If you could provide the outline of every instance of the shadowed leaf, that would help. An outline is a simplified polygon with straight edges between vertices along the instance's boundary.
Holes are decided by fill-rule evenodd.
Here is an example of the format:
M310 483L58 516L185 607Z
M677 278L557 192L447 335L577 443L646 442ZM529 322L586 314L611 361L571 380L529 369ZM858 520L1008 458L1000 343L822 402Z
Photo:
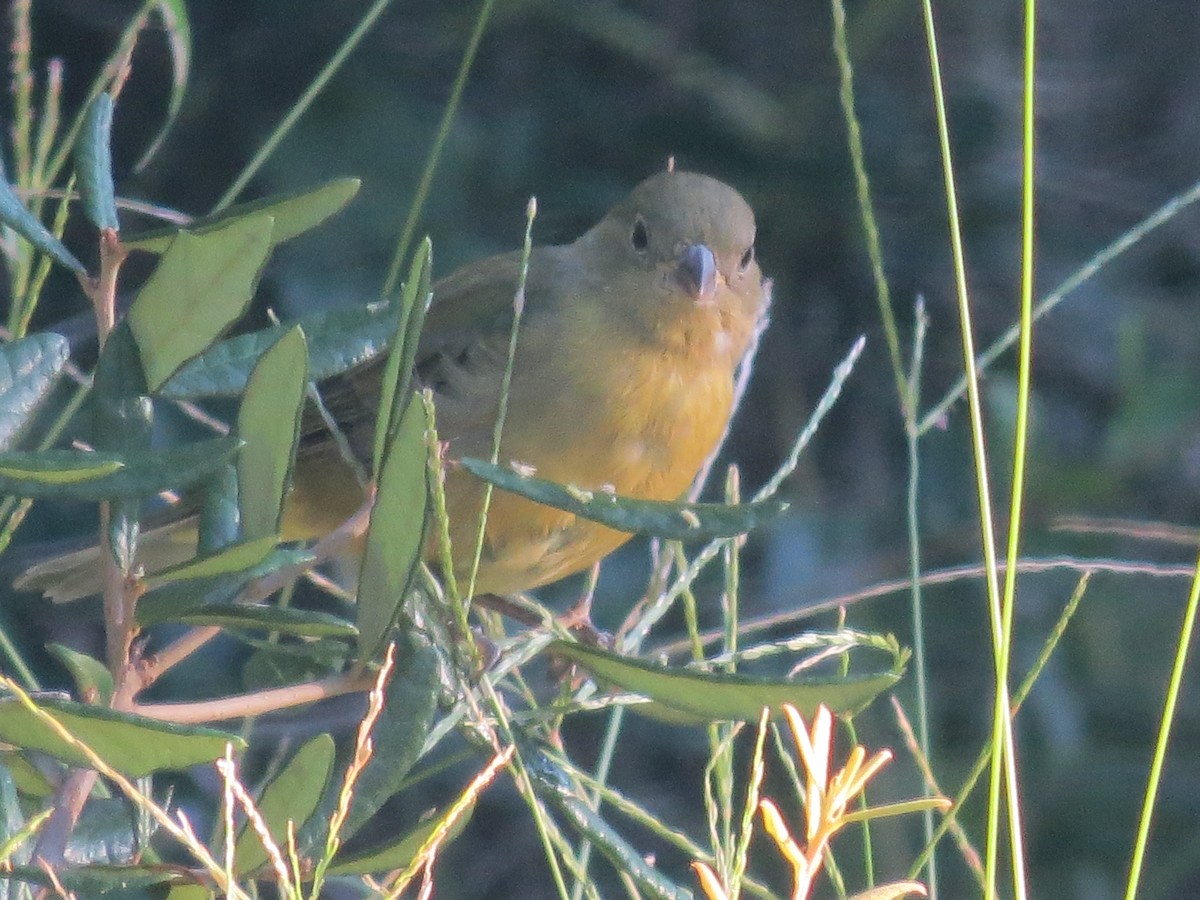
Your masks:
M55 333L41 333L26 337L14 342L0 345L0 449L10 447L40 404L50 392L69 357L70 347L65 338Z
M897 683L903 673L903 659L897 659L894 670L869 676L853 676L842 679L802 680L768 680L733 674L665 667L575 643L556 641L550 647L552 652L578 663L598 678L628 691L646 696L671 711L705 721L755 721L765 706L778 711L784 703L793 705L805 716L811 716L821 703L837 714L851 714L866 706L875 696Z
M735 505L712 503L683 503L637 500L600 491L584 491L516 472L511 468L472 458L462 458L459 463L474 475L502 489L622 531L674 540L706 540L740 535L781 514L789 506L785 501L771 500Z
M142 777L157 771L182 769L214 760L223 754L226 742L232 742L236 748L245 748L245 742L236 735L209 728L176 725L103 708L52 698L34 698L38 706L48 712L76 738L88 746L108 764L129 777ZM88 767L87 757L63 739L15 698L0 698L0 740L28 750L39 750L73 765Z

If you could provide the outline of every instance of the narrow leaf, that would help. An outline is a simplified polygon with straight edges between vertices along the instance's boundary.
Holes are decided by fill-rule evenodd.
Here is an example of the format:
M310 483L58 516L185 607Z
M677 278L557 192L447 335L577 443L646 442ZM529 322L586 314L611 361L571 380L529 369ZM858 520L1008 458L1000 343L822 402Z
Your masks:
M792 704L805 716L812 716L821 703L837 714L851 714L866 706L873 698L898 682L904 669L899 664L891 671L874 675L820 680L765 680L734 674L664 667L575 643L556 641L551 646L552 652L578 663L598 678L631 692L643 695L670 709L709 721L755 721L765 706L777 711L785 704Z
M684 503L638 500L602 491L588 491L555 483L517 472L510 468L471 458L463 458L459 462L468 472L502 489L625 532L655 536L673 540L709 540L740 535L776 517L788 508L788 503L774 499L736 505L713 503Z
M535 794L556 809L572 827L597 848L616 868L632 880L643 896L657 900L691 900L694 894L665 877L635 848L613 829L587 801L572 790L570 780L557 764L540 749L525 754L526 768Z
M172 622L196 626L216 626L229 629L268 631L313 638L324 637L354 638L358 633L354 625L334 615L323 612L264 605L230 604L208 604L170 614L164 619ZM154 624L157 620L153 611L143 615L139 609L138 622L144 625Z
M170 621L177 615L195 610L203 604L224 604L232 602L248 582L284 566L301 565L312 562L313 558L309 551L276 547L262 561L246 570L208 577L168 582L152 589L140 598L137 608L138 623Z
M53 333L41 333L28 336L14 342L0 345L0 449L11 448L20 432L49 393L70 355L69 343L60 335Z
M220 437L155 452L124 457L114 454L104 454L98 463L96 459L100 454L66 450L43 451L35 455L48 465L49 475L33 473L33 454L11 452L0 454L0 491L22 497L57 498L91 501L108 499L146 497L165 489L186 487L210 475L237 451L240 445L235 437ZM74 478L77 471L89 466L109 466L108 473L89 471L87 479Z
M396 669L386 689L384 708L373 732L375 753L357 783L350 811L343 830L344 837L350 837L377 812L381 806L401 788L420 755L434 719L440 689L436 651L431 646L416 646L409 655L400 654Z
M410 403L397 429L386 457L370 522L359 580L357 619L359 631L358 651L360 662L372 659L380 652L401 608L413 574L421 559L428 511L428 488L426 479L425 414L421 403Z
M192 50L190 21L184 0L156 0L156 8L163 22L163 30L167 37L172 56L171 91L167 114L161 128L134 167L139 171L145 167L157 151L172 126L180 111L189 74Z
M433 833L442 826L440 811L434 811L427 819L399 837L344 859L338 856L328 870L330 876L358 875L403 870L412 862L417 853ZM451 826L441 844L442 848L459 836L469 821L474 810L474 804L470 804Z
M303 745L265 788L257 806L277 847L287 848L287 822L295 822L297 831L315 810L325 789L334 762L335 746L330 734L319 734ZM238 873L253 872L268 861L268 853L257 833L248 823L243 827L234 849L234 870Z
M8 226L24 238L36 249L46 254L63 266L79 274L86 274L86 269L45 226L26 209L8 183L0 178L0 223Z
M303 332L297 327L285 332L263 356L252 372L238 415L237 432L244 444L237 461L239 504L243 536L250 539L277 534L281 523L282 506L290 480L298 442L307 381L307 350Z
M129 896L134 891L137 895L146 896L145 890L154 886L182 881L186 877L174 866L93 865L56 867L53 881L42 867L21 865L12 867L5 875L14 880L42 886L56 892L60 887L80 897L98 898L109 894ZM204 887L200 897L208 898L213 895Z
M47 450L43 451L14 451L0 452L0 478L25 481L45 485L71 485L103 478L124 468L124 462L114 455L72 450Z
M275 535L268 536L229 545L216 552L199 556L185 562L154 573L147 581L147 585L152 588L173 582L209 578L250 569L262 562L278 543Z
M85 698L89 703L108 704L113 690L113 678L106 666L100 660L60 644L50 643L46 648L70 673L77 689L77 695Z
M384 454L398 426L406 404L413 398L409 389L413 361L407 352L410 346L415 356L416 340L408 340L413 330L418 336L423 323L424 315L432 298L431 279L431 242L426 237L414 255L407 280L398 302L398 315L395 332L381 382L381 394L377 412L372 464L372 472L378 475L383 465Z
M209 347L247 309L269 252L274 219L268 215L260 214L203 234L195 234L185 231L176 236L130 308L127 318L139 348L149 390L155 391L182 365Z
M259 213L270 215L276 220L271 240L272 247L314 228L339 211L354 197L361 185L361 180L356 178L340 178L325 183L314 189L274 195L229 207L214 216L200 217L190 223L187 230L194 233L201 233ZM124 242L127 248L159 253L165 252L179 228L161 228L132 237Z
M99 229L119 229L110 147L113 112L113 101L111 95L105 92L98 95L88 109L76 148L75 162L80 194L87 217Z
M103 708L52 698L34 698L38 706L47 711L77 739L87 745L111 767L130 777L142 777L157 771L182 769L214 760L223 754L226 743L231 742L240 750L246 744L238 735L203 727L176 725ZM87 757L68 743L14 697L0 698L0 740L26 750L39 750L75 766L87 767Z

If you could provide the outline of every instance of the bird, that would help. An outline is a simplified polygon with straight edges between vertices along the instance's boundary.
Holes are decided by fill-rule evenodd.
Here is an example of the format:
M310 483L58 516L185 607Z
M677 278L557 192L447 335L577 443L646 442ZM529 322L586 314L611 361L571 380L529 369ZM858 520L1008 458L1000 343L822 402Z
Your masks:
M767 314L769 291L756 257L754 212L738 191L711 176L669 167L643 180L592 227L571 243L534 247L530 253L498 460L558 483L646 500L677 500L683 497L724 434L734 408L736 371ZM438 431L448 459L445 487L454 572L460 584L469 583L485 484L453 461L461 457L491 457L522 263L521 250L474 261L435 283L416 357L416 382L432 391ZM498 489L491 496L474 584L476 594L507 595L527 591L589 569L632 536ZM327 430L303 438L283 516L284 539L311 539L329 531L359 508L364 494ZM369 461L385 359L376 358L321 386L325 403L357 458ZM98 579L80 586L44 562L19 578L16 585L64 600L98 586Z

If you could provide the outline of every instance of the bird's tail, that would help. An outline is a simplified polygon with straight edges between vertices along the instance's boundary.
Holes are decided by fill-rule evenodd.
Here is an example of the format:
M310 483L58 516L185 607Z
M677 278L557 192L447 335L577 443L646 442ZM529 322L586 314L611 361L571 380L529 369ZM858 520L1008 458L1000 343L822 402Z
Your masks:
M100 593L103 589L100 547L93 545L42 560L26 568L12 583L16 591L36 591L55 602L67 602ZM165 524L144 532L139 538L137 562L148 572L155 572L184 561L194 555L196 543L196 524L194 516Z

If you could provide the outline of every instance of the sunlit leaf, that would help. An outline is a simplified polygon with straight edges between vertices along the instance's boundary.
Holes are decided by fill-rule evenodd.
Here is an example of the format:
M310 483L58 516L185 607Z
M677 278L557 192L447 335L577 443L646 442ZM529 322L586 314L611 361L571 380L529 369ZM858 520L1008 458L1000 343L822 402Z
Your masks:
M239 502L243 535L250 539L276 534L279 530L283 502L290 480L298 442L307 381L307 351L303 332L297 327L283 334L263 356L252 372L238 415L237 434L245 442L237 461Z
M247 310L269 252L274 221L269 215L259 214L201 234L184 231L175 237L130 308L127 319L139 349L149 389L155 391L186 362L206 349Z
M428 514L428 489L426 477L425 415L422 403L409 403L388 450L371 516L360 575L357 605L358 647L360 660L373 659L381 650L402 606L407 590L421 557Z
M213 578L223 575L241 572L259 565L276 546L277 539L273 534L268 536L229 545L216 552L196 557L179 564L153 573L147 580L147 585L151 588L178 581Z
M212 761L222 755L226 743L232 742L235 748L244 748L245 742L237 735L197 726L182 726L99 707L53 698L35 697L38 706L48 712L76 738L88 746L110 766L130 777L141 777L161 770L177 770ZM88 766L87 757L59 735L14 697L0 698L0 740L27 750L40 750L75 766Z
M733 537L742 534L778 516L789 506L786 502L772 499L737 505L714 503L683 503L640 500L619 496L603 491L584 491L574 487L561 485L474 458L462 458L459 463L468 471L502 489L625 532L655 536L673 540L695 540Z
M328 734L319 734L304 744L266 787L256 804L277 846L285 849L287 845L287 822L295 822L297 829L310 817L320 801L333 766L335 750L334 741ZM268 853L256 831L247 823L237 840L234 852L234 871L241 873L252 872L268 861Z
M784 703L793 705L805 716L811 716L819 705L824 704L837 714L851 714L863 708L876 696L898 682L903 672L903 663L898 659L894 670L868 676L852 676L842 679L770 680L729 673L704 671L688 668L669 668L576 643L557 641L551 645L552 652L578 663L598 678L628 691L643 695L672 710L708 721L755 721L765 706L778 711Z
M0 450L12 446L20 432L49 393L70 356L69 342L60 335L52 333L39 333L0 346Z
M187 230L194 233L201 233L256 214L263 213L271 216L276 220L271 240L272 247L314 228L344 207L356 195L362 180L355 178L340 178L325 183L313 189L275 195L231 206L216 215L198 218L189 223ZM160 253L166 250L174 236L179 232L179 228L160 228L128 239L123 243L128 248Z
M425 820L399 837L344 859L339 855L329 869L329 875L360 875L401 870L407 867L431 835L441 827L441 815L436 811ZM447 831L441 844L442 848L459 836L469 821L474 811L474 804L470 804L460 814Z

